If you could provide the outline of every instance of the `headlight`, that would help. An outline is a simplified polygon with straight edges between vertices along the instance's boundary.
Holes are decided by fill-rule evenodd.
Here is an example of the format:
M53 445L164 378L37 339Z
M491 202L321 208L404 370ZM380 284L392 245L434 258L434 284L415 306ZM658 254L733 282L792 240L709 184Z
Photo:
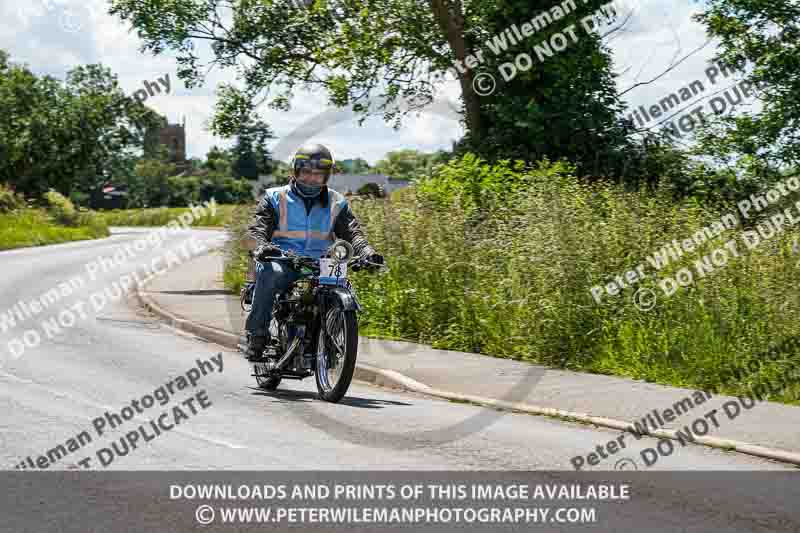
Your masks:
M331 257L336 260L340 262L347 262L354 255L354 251L352 245L346 241L342 240L338 240L331 246Z

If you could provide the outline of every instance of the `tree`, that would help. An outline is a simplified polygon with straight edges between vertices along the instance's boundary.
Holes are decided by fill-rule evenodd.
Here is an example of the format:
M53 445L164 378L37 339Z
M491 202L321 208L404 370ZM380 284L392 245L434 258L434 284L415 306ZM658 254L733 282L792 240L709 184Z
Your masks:
M245 178L249 180L254 180L258 179L258 169L255 157L252 151L248 145L243 143L240 138L233 150L236 154L236 158L232 167L232 171L235 176L239 178Z
M235 176L242 177L252 180L257 180L260 175L269 175L273 170L272 156L266 142L275 137L270 128L264 121L257 120L246 126L237 134L237 142L231 153L235 158L232 169Z
M375 170L380 173L395 179L410 179L414 174L417 169L423 165L423 155L418 150L410 149L406 149L385 153L384 159L378 161L375 165Z
M4 111L0 119L0 146L4 147L4 156L0 161L0 180L15 184L19 191L36 197L52 187L67 196L77 193L85 194L105 181L115 171L131 163L130 155L143 147L145 130L157 121L157 114L123 93L114 74L102 65L81 66L70 71L63 82L48 76L37 77L26 66L11 64L4 53L0 90L0 107Z
M759 111L750 111L733 116L725 116L709 126L699 137L701 144L698 150L699 154L713 156L718 165L739 167L747 176L763 179L778 179L783 170L797 167L800 162L800 72L800 5L794 0L709 0L706 9L695 18L705 24L710 36L718 38L720 42L717 60L723 68L736 69L751 68L746 78L763 105Z
M230 151L218 148L217 146L213 146L206 155L206 160L204 166L207 169L213 172L224 173L230 174L231 162L233 156Z
M442 10L450 0L395 0L391 1L369 0L312 0L304 10L292 0L230 2L226 0L210 0L201 4L190 0L178 0L167 3L150 0L112 0L111 13L131 22L144 42L143 49L158 54L168 49L176 50L181 67L179 75L189 87L201 82L204 75L198 52L191 40L211 42L215 64L239 69L246 88L240 91L228 85L220 94L225 101L219 104L217 118L212 124L217 135L234 134L243 103L250 105L260 90L267 88L281 88L271 97L270 106L286 110L291 94L301 86L317 86L326 89L332 104L339 106L351 105L357 112L383 111L388 121L399 114L394 104L405 97L424 105L432 100L435 74L445 72L457 54L451 53L446 34L440 25L448 15ZM471 87L471 73L461 82L464 87ZM464 97L476 102L473 92L464 90ZM463 42L463 32L451 36L456 41ZM381 101L375 105L367 104L371 96ZM456 49L464 51L463 45L456 44ZM470 115L467 122L479 119Z
M582 30L581 19L597 11L604 2L576 2L576 8L556 23L551 24L535 34L536 42L551 43L558 33L565 37L568 46L551 57L528 50L533 66L527 70L517 69L516 76L508 82L499 79L494 93L482 103L486 118L484 135L476 137L470 131L461 144L461 151L475 151L490 160L519 159L530 161L566 159L575 164L581 175L608 176L620 175L630 147L633 128L621 121L624 106L619 97L613 72L611 53L602 43L602 34ZM520 21L529 19L530 13L543 12L554 6L553 0L498 0L482 4L484 28L488 35L497 35ZM507 55L489 56L488 71L494 72L511 60ZM564 29L574 24L575 39Z
M136 163L134 174L127 180L123 180L129 189L128 203L129 207L157 207L170 205L170 197L174 191L168 179L176 174L177 170L174 164L160 159L141 159ZM190 197L183 200L188 203Z
M210 41L214 56L212 63L225 67L236 67L241 74L242 89L227 85L220 88L212 130L219 135L233 135L248 119L255 99L264 90L271 96L270 105L278 109L288 109L290 98L298 87L323 87L333 105L347 106L364 115L378 111L397 125L404 114L426 107L434 98L437 84L448 70L456 75L459 84L470 149L482 150L486 136L499 133L491 129L491 121L498 116L513 129L501 141L518 141L520 126L509 118L514 109L494 109L499 98L482 98L472 89L477 70L468 61L471 52L481 50L486 39L514 24L529 20L551 6L539 1L509 0L497 6L489 2L465 2L457 0L312 0L306 9L298 9L293 0L275 0L232 2L225 0L159 2L155 0L112 0L111 13L132 24L143 41L143 50L158 54L170 49L176 51L181 67L179 75L189 87L202 83L205 72L194 41ZM592 39L584 47L594 51L586 61L575 61L576 54L556 56L548 76L535 76L536 83L526 86L533 94L509 88L505 96L521 98L523 108L531 101L546 101L553 106L575 103L594 95L589 85L597 83L594 105L581 105L573 115L586 120L585 114L609 103L605 77L581 74L580 69L608 67L603 52ZM580 1L582 14L602 6L604 0ZM582 126L597 136L605 134L605 116L594 126ZM524 120L545 119L549 112L527 112ZM564 81L554 88L545 86L557 75ZM581 86L574 90L568 81L573 77L580 78ZM514 52L503 60L513 60Z
M386 196L382 186L376 183L366 183L360 187L357 191L358 195L375 197L376 198L382 198Z
M355 159L346 159L337 162L337 166L341 172L351 174L362 175L371 173L372 169L367 161L362 158L357 158Z
M25 66L11 63L6 52L0 56L0 142L0 182L9 182L26 195L39 196L52 187L66 196L84 195L108 179L111 173L131 164L131 154L142 148L146 130L157 122L157 114L123 93L114 74L102 65L82 66L69 71L64 82L48 76L38 77Z
M431 175L434 165L446 162L451 155L442 151L429 154L423 153L413 149L407 149L389 152L379 161L375 165L375 171L394 179L403 179L410 180L425 175Z
M270 180L271 186L285 185L289 183L290 178L293 173L291 166L283 161L273 161L273 169L270 175Z

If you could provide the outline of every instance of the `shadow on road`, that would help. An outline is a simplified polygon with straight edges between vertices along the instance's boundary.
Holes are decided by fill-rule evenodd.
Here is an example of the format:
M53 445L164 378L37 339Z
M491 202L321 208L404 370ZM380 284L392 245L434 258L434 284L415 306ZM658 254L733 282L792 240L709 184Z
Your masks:
M222 295L234 295L231 291L215 289L211 289L207 290L196 290L174 291L154 291L155 293L162 294L184 295L197 296Z
M283 390L279 389L275 391L268 392L256 388L252 388L254 396L263 396L283 401L308 401L323 402L319 398L316 393L307 391ZM379 409L390 405L397 406L411 406L412 404L405 402L348 396L340 401L338 405L344 405L352 407L371 409Z

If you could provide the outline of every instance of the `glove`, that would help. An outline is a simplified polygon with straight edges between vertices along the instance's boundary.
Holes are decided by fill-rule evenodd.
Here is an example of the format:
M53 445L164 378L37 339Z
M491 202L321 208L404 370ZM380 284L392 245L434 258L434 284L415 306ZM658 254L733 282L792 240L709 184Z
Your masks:
M253 256L256 260L260 261L267 257L279 257L283 255L279 248L271 244L262 244L257 247L254 251Z
M367 261L380 265L384 265L384 258L381 254L373 253L367 257Z

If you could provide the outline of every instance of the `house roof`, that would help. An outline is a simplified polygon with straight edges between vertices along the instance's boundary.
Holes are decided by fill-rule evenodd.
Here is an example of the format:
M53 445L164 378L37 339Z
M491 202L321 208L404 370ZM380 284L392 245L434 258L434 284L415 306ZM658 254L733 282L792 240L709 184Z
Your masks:
M344 174L335 174L331 176L328 182L329 187L341 193L356 192L363 186L370 183L375 183L382 186L387 193L407 186L411 183L406 180L390 180L387 176L380 174L375 174L359 175L342 173Z

